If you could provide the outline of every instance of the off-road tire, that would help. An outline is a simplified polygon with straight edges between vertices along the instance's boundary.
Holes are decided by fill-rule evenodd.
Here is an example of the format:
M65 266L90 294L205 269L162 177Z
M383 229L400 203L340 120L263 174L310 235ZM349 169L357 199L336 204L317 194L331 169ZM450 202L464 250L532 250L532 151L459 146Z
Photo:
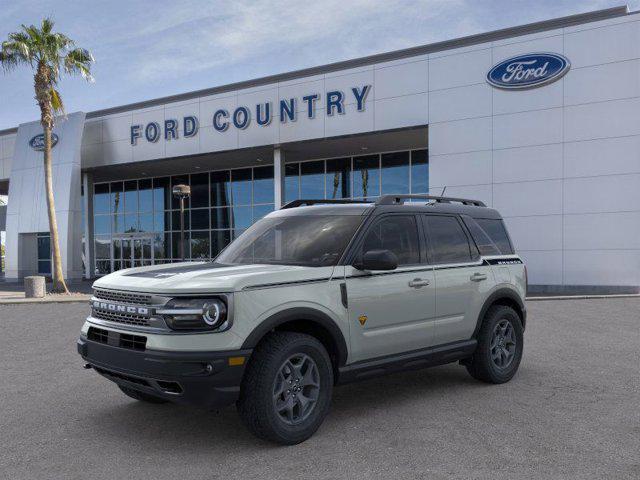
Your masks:
M159 397L135 390L124 386L118 385L121 391L126 395L136 400L156 404L160 404L167 403L167 401Z
M306 440L314 434L321 424L329 411L334 380L331 360L325 348L316 338L303 333L282 331L271 333L257 346L252 355L243 378L240 395L237 406L240 417L249 430L258 437L265 440L286 445L298 444ZM313 387L317 398L313 407L308 413L306 418L301 418L299 424L289 425L277 410L274 390L282 378L281 373L288 359L298 355L309 359L317 366L315 371L319 387Z
M507 382L513 378L517 371L521 360L524 347L522 323L519 316L513 308L502 305L496 305L489 308L485 315L477 337L478 345L473 355L465 364L467 370L472 377L483 382L499 384ZM509 363L503 367L499 367L492 358L492 350L491 343L494 337L494 332L499 324L503 323L505 320L511 325L515 339L515 351Z

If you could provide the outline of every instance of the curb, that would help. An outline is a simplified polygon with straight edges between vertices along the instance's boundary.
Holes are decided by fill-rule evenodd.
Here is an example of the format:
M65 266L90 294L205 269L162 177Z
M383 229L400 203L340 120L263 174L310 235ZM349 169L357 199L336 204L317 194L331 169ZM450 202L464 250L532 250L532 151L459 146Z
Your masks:
M84 303L89 301L92 295L87 295L82 297L78 296L57 298L20 298L4 299L0 299L0 305L38 304L66 303Z

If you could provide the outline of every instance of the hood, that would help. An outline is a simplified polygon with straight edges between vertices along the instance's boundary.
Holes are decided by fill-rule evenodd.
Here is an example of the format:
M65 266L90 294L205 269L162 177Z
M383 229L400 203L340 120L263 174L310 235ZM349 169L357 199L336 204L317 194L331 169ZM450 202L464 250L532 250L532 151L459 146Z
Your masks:
M101 278L94 282L94 287L150 293L167 294L202 293L217 293L239 291L248 287L313 280L327 279L331 277L334 267L313 267L259 264L230 266L222 265L209 262L185 262L121 270Z

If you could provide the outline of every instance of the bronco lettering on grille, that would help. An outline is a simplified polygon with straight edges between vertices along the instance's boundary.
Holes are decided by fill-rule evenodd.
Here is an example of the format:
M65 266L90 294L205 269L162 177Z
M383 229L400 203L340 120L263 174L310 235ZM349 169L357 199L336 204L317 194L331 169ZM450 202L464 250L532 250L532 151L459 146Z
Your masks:
M97 309L105 310L116 313L131 314L147 316L149 315L149 308L145 307L140 307L124 305L116 304L107 302L97 301L93 301L93 307Z

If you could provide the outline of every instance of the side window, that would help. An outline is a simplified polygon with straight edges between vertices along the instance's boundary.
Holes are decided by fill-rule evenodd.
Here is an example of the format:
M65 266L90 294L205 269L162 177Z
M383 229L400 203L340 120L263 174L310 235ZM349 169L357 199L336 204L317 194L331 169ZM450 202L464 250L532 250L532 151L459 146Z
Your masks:
M425 215L423 219L424 224L432 257L432 263L436 264L455 263L464 263L472 261L471 249L468 238L459 221L456 217L450 216Z
M502 254L513 254L514 251L505 228L503 220L499 219L484 219L479 218L475 219L478 224L496 245Z
M362 253L366 252L370 250L383 249L392 251L398 258L398 265L405 265L416 264L420 262L419 246L419 242L415 217L411 216L404 216L392 215L383 218L371 227L367 233L363 244Z
M485 255L500 255L501 253L500 249L496 246L494 242L482 228L478 224L473 218L466 216L462 216L463 220L469 231L479 250L480 254Z

